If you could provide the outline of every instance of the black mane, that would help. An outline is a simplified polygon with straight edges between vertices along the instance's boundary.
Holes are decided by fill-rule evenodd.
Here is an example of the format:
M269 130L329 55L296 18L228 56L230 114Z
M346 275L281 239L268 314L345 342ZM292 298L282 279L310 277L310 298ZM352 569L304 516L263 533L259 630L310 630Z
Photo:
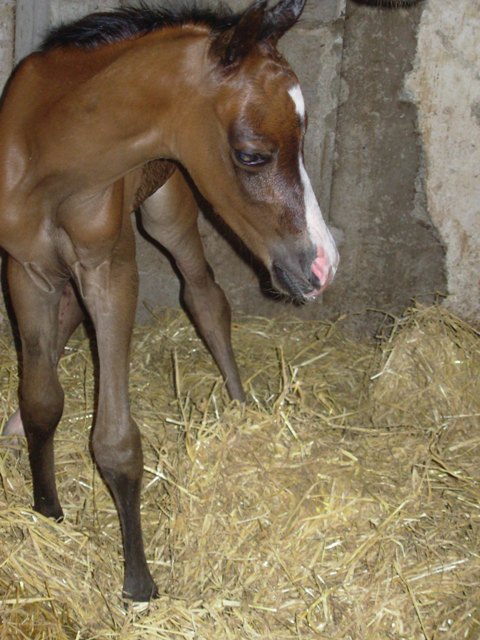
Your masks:
M47 36L41 46L41 50L46 51L63 46L75 46L81 48L91 49L123 40L148 34L153 31L167 27L191 24L205 25L215 32L221 32L236 24L242 14L236 14L223 5L216 10L199 6L195 0L184 4L175 2L175 6L165 5L161 7L153 7L143 2L134 7L122 8L117 10L94 13L70 24L62 25L52 30Z

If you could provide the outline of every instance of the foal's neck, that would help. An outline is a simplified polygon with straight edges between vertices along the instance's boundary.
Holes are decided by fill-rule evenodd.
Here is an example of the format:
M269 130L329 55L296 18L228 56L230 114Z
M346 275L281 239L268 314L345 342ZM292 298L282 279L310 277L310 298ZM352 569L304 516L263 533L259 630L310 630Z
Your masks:
M208 40L208 33L204 28L193 27L189 29L174 28L154 33L134 41L113 44L96 51L84 51L52 52L43 58L44 65L56 67L59 98L50 100L51 105L38 140L40 149L50 148L49 159L57 158L59 171L69 173L71 178L89 185L106 185L151 160L158 158L177 159L179 128L202 97L202 78L205 74ZM71 86L66 90L61 88L64 82ZM74 68L77 77L72 80L71 75ZM76 53L76 65L72 63Z

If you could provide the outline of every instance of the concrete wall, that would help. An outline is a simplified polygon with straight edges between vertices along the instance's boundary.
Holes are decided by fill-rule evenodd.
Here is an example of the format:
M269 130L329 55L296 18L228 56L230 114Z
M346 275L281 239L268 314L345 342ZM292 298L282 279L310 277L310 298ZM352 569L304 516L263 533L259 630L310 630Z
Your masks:
M352 0L309 0L302 22L283 39L281 48L296 70L303 85L310 121L306 147L307 167L324 212L340 242L341 266L335 283L321 301L299 309L264 297L248 257L240 257L206 220L200 224L207 255L234 308L260 314L285 313L316 319L378 307L399 314L414 297L429 301L438 293L448 294L447 305L472 320L479 318L479 234L480 99L478 45L480 4L467 0L428 0L408 9L386 11L357 4ZM36 45L47 25L72 19L89 11L116 6L117 0L45 0L41 3L24 0L4 0L0 8L0 81L5 81L13 61L13 8L17 7L17 58ZM167 258L138 236L138 258L141 283L138 319L148 319L146 308L177 305L179 288ZM249 0L228 0L233 8L244 8Z
M10 73L13 63L14 22L14 16L15 0L3 0L0 4L0 85L0 90L4 85Z
M469 0L429 0L421 19L414 70L409 76L407 85L416 103L425 159L425 186L429 213L446 249L446 268L449 294L445 302L452 310L478 323L480 319L480 2Z
M404 92L404 80L415 60L416 34L423 9L422 5L403 10L380 10L375 7L365 7L349 1L347 5L348 18L345 24L342 70L342 94L337 126L335 167L330 220L345 233L341 252L341 264L336 281L324 297L330 311L360 313L368 309L381 309L399 313L415 298L429 303L437 293L446 291L444 271L444 251L426 208L420 176L422 167L422 142L417 136L416 109Z

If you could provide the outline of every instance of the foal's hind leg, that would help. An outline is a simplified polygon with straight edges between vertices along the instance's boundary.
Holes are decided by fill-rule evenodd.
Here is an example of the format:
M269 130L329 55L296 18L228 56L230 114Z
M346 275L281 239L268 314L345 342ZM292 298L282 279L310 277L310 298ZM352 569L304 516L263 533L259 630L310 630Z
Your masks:
M58 329L57 352L57 360L59 360L69 339L75 330L84 319L84 314L77 300L75 292L71 284L67 282L60 298L58 313ZM15 436L16 444L18 444L18 439L25 435L23 424L20 414L20 409L17 409L11 416L5 424L2 435L11 436Z
M54 433L63 412L63 392L57 376L58 310L63 285L57 290L48 292L38 287L20 264L12 259L8 260L8 278L10 294L18 325L21 340L22 358L22 371L20 389L20 410L27 439L33 484L34 508L44 515L58 519L62 518L63 514L58 498L55 483L53 441Z
M231 398L244 402L245 396L231 344L231 317L230 306L222 289L214 280L211 269L206 260L197 225L198 211L197 204L181 173L177 170L165 185L143 203L142 210L142 221L147 232L171 253L184 279L183 299L199 332L213 356L224 378Z

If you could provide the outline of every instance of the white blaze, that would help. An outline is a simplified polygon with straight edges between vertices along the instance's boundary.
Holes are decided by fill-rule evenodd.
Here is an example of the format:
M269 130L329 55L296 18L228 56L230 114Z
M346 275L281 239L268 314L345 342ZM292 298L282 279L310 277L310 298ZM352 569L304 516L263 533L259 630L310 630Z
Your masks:
M295 85L295 86L291 88L288 92L293 101L295 105L296 111L302 123L304 123L306 111L305 107L305 103L302 91L299 85Z
M300 173L304 194L304 203L308 233L312 242L317 249L317 256L323 251L328 262L334 274L338 265L338 252L333 238L324 220L316 197L313 190L310 179L307 173L304 163L301 150L299 156L299 165ZM299 85L295 85L288 92L295 105L296 112L303 124L306 116L304 96Z

